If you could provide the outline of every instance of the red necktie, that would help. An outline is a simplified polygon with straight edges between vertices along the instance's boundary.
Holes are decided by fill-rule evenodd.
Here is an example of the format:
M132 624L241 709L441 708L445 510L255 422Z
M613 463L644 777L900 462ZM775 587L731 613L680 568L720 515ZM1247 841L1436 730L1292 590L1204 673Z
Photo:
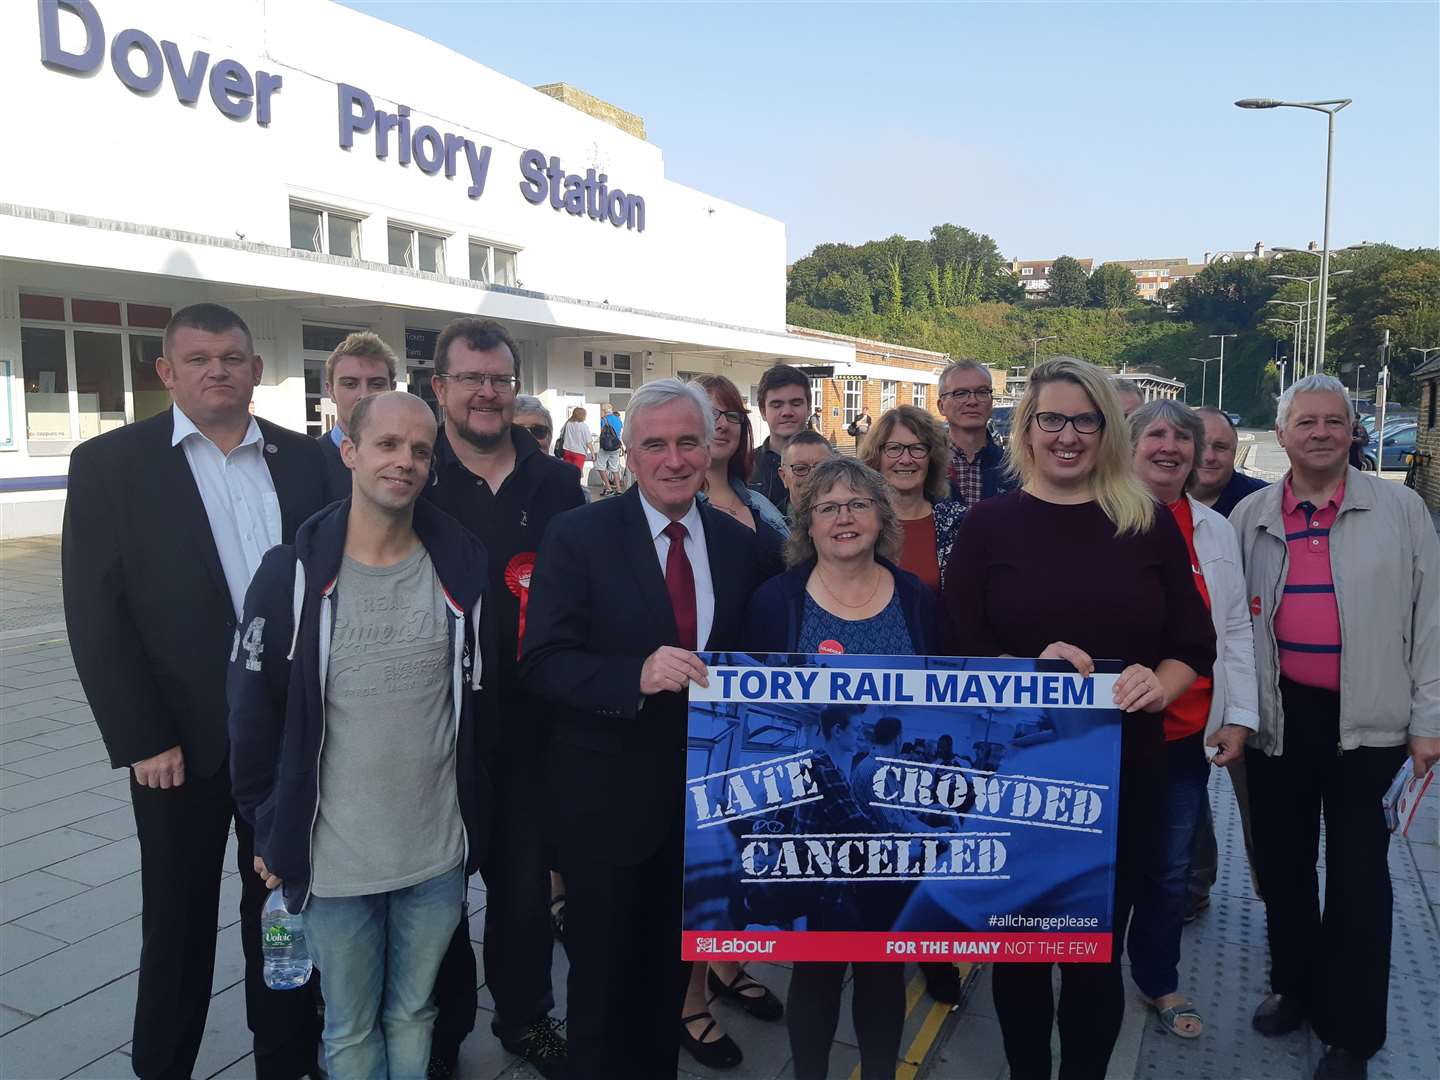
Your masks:
M665 571L666 585L674 615L680 646L693 652L697 647L697 616L695 583L692 565L683 545L688 532L681 522L670 522L662 532L670 539Z

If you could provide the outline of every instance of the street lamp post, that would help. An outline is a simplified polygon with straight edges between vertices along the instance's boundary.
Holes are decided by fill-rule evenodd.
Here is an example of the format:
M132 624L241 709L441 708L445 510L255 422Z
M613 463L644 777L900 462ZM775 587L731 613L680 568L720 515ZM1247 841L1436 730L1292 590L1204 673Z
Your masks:
M1303 304L1297 301L1274 300L1270 302L1294 304L1303 308L1305 334L1302 337L1302 355L1308 355L1304 348L1307 343L1313 345L1315 338L1309 334L1310 318L1310 308L1315 300L1312 290L1314 285L1320 280L1318 276L1309 277L1283 274L1272 274L1267 276L1273 280L1293 281L1306 284L1307 290L1307 297ZM1353 273L1353 270L1335 270L1332 277ZM1316 254L1312 252L1305 252L1309 254Z
M1316 371L1323 372L1325 343L1330 250L1331 198L1333 172L1334 115L1352 103L1352 99L1336 99L1308 102L1288 102L1271 99L1243 99L1234 103L1239 107L1251 109L1268 109L1280 107L1296 107L1326 113L1328 128L1324 219L1319 287L1320 295L1315 354Z
M1218 358L1206 358L1190 357L1189 359L1193 361L1202 363L1202 393L1201 408L1205 405L1207 379L1208 373L1208 364Z
M1217 358L1219 362L1219 373L1217 395L1217 404L1216 408L1223 412L1224 352L1224 339L1229 338L1237 338L1238 334L1216 334L1208 335L1211 339L1219 339L1219 354Z
M1360 390L1360 373L1367 365L1357 363L1355 366L1355 389L1354 393L1357 411L1358 411L1359 396Z
M1051 336L1034 337L1029 340L1032 345L1032 369L1038 362L1038 344L1045 341L1052 340L1058 340L1058 335L1049 335Z
M1421 365L1426 364L1429 353L1440 351L1440 346L1435 346L1426 348L1414 347L1410 347L1408 351L1416 351L1422 353Z
M1298 377L1299 367L1298 335L1301 324L1300 318L1292 320L1275 318L1267 318L1265 322L1281 323L1292 327L1292 345L1290 362L1292 377ZM1280 361L1277 366L1280 370L1280 392L1283 393L1285 387L1284 378L1286 361Z

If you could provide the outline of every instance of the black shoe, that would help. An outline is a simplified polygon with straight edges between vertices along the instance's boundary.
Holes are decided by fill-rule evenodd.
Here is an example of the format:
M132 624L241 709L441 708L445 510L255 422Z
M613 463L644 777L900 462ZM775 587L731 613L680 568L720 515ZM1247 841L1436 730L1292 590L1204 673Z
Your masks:
M1210 907L1210 898L1207 894L1202 896L1191 897L1184 912L1183 923L1188 924L1196 920L1200 914Z
M1304 1006L1295 996L1272 993L1261 1002L1252 1016L1252 1027L1261 1034L1268 1037L1286 1034L1297 1030L1304 1022Z
M458 1057L450 1057L439 1055L432 1055L427 1066L426 1080L457 1080Z
M559 1032L564 1025L550 1017L546 1017L531 1026L519 1041L501 1041L504 1049L523 1060L542 1076L550 1080L562 1077L568 1072L568 1042Z
M711 1013L703 1011L681 1019L680 1041L682 1046L701 1064L712 1069L720 1070L732 1068L741 1063L743 1056L741 1049L728 1035L722 1034L719 1039L709 1042L703 1041L717 1025ZM690 1034L687 1024L703 1019L710 1020L697 1039Z
M1314 1073L1315 1080L1366 1080L1368 1068L1366 1059L1349 1051L1336 1047L1328 1047Z
M925 979L927 992L933 999L944 1004L955 1005L960 1003L962 986L958 968L952 963L920 963L920 967Z
M711 968L707 973L708 987L715 996L734 1002L756 1019L769 1022L780 1020L784 1014L784 1007L777 997L742 968L733 982L727 984ZM756 995L745 992L760 989L760 994Z

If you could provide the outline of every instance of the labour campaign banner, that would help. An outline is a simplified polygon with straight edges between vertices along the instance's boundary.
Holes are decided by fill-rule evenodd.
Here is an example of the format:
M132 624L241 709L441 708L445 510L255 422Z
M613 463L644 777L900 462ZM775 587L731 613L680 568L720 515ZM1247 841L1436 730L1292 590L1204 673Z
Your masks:
M694 960L759 958L781 961L951 960L1109 962L1122 719L1111 697L1121 665L1102 662L1088 679L1061 662L1014 659L713 653L702 655L710 671L708 688L691 685L685 811L684 958Z

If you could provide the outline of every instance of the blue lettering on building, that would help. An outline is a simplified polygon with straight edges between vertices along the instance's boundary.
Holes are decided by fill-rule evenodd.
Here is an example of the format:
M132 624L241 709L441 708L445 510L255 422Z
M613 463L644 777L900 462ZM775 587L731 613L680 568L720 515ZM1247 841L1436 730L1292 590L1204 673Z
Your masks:
M208 84L209 97L217 110L235 121L246 121L253 112L258 126L268 126L271 121L273 98L282 89L283 77L259 70L252 75L246 67L233 59L222 59L211 65L209 53L197 50L186 61L176 43L166 40L158 42L142 30L127 27L116 34L109 45L110 64L119 80L134 93L145 96L157 93L167 73L178 100L186 106L197 103L202 85ZM40 0L41 60L46 67L59 71L88 76L103 67L106 40L103 22L92 0ZM79 19L85 43L77 53L68 50L61 45L60 16L62 10Z
M116 77L137 96L154 96L168 79L179 103L193 107L205 88L219 113L242 123L253 115L258 126L268 127L284 78L259 69L253 72L234 58L212 61L209 53L196 49L186 56L175 42L157 38L134 27L122 29L109 40L108 57ZM377 108L372 97L360 87L342 83L337 84L339 146L350 151L358 136L373 133L375 158L388 161L392 152L400 166L415 165L423 174L454 178L463 166L469 179L467 196L478 200L484 192L493 149L462 135L425 124L412 126L410 108L400 103L393 111ZM646 230L646 199L610 186L609 176L591 167L582 174L566 172L560 158L531 148L520 155L521 195L534 206L548 202L553 210L637 232ZM81 76L90 76L104 66L107 42L104 24L93 0L38 0L42 64L53 70ZM78 20L84 43L76 52L61 43L61 13Z

